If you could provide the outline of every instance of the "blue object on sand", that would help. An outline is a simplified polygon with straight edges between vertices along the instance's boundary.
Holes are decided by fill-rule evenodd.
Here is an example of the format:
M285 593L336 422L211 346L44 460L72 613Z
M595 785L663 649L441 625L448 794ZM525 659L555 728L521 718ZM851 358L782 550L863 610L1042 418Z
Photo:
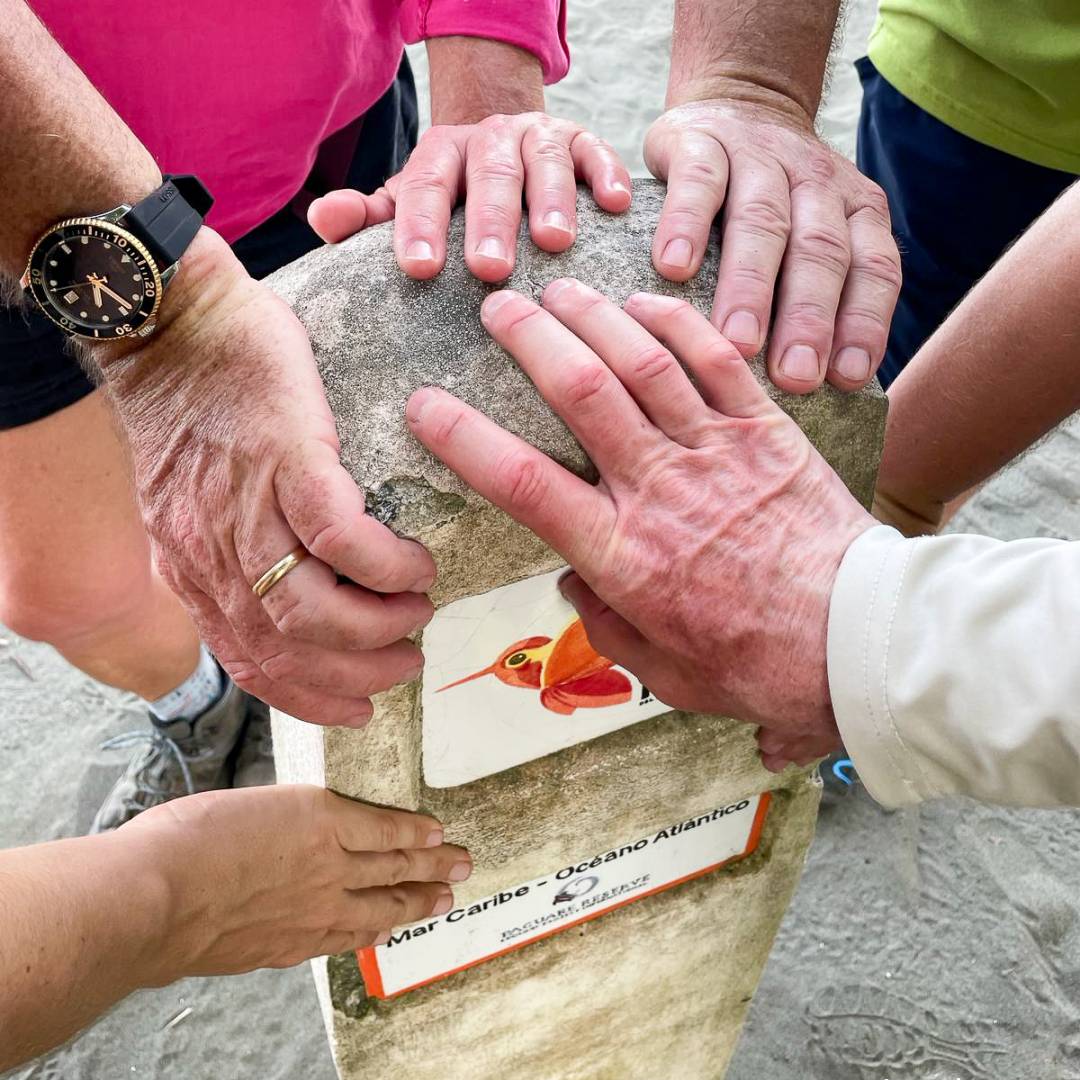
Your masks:
M835 777L845 784L849 786L853 785L855 781L855 768L853 762L848 758L842 758L833 762L832 767L832 771ZM845 771L851 769L851 776Z

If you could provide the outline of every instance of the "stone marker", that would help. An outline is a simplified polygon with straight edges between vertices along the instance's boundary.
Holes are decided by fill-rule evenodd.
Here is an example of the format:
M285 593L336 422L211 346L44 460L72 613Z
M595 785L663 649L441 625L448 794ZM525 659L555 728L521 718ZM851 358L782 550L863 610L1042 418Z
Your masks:
M439 609L423 640L428 666L420 681L380 696L374 721L363 731L324 729L273 715L278 777L285 782L315 782L356 798L434 813L475 858L475 875L455 890L456 909L363 956L366 985L352 954L313 963L316 982L339 1073L349 1080L572 1080L722 1077L813 832L819 788L807 770L768 774L757 762L752 729L724 718L668 711L635 680L589 651L547 577L561 560L534 537L474 494L412 440L403 421L404 401L419 385L439 383L584 476L591 468L581 449L518 368L485 334L477 313L488 288L469 276L461 259L463 218L454 216L447 269L431 284L405 280L393 262L390 227L380 227L299 260L269 279L307 326L341 437L344 464L369 494L369 510L397 531L426 543L440 567L432 598ZM699 277L683 288L661 280L648 257L664 189L653 181L637 181L630 214L614 217L579 199L579 238L572 251L553 257L524 242L510 285L534 298L554 277L576 276L619 302L640 289L684 296L708 312L718 263L715 243ZM869 502L883 435L885 400L877 389L847 397L827 388L814 396L780 400L862 502Z

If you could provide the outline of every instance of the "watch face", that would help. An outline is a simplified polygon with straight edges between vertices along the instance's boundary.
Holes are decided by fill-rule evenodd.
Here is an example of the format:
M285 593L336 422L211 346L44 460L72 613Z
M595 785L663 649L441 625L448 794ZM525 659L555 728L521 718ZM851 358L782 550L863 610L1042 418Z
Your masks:
M39 305L52 320L69 332L83 337L105 339L123 336L136 332L156 313L162 289L160 276L146 249L134 236L112 223L91 219L77 219L62 223L43 237L33 251L29 266L29 286Z

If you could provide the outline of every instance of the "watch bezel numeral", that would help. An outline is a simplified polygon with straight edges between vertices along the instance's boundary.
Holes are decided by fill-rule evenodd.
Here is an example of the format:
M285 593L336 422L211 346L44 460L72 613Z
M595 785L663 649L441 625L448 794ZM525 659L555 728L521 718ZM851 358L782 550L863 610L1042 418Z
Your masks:
M27 287L40 310L66 334L91 340L127 336L136 333L156 316L163 292L161 272L150 253L138 238L118 224L98 218L75 218L60 222L41 237L32 250L27 268ZM82 237L93 238L120 248L142 276L140 290L143 298L128 312L124 313L124 323L96 328L81 325L64 314L47 289L44 262L49 252L58 244Z

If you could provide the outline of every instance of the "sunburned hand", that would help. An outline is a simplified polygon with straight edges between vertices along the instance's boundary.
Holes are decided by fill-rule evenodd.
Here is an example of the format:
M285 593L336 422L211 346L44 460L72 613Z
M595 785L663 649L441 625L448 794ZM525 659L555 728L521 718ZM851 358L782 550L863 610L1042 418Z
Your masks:
M369 695L416 676L423 662L419 650L404 638L428 622L434 610L424 593L435 577L435 565L421 545L400 539L365 513L364 496L341 465L335 427L304 330L285 303L246 275L221 239L203 229L166 299L168 316L161 330L135 351L99 359L129 446L138 498L160 570L193 617L200 632L230 676L245 690L297 717L321 724L361 725L372 715ZM300 544L311 554L259 600L250 588L261 575Z
M601 475L592 487L444 391L429 388L414 393L406 413L415 435L480 493L534 531L563 556L575 571L563 584L597 650L631 670L663 700L674 706L731 715L817 748L837 741L826 672L826 629L831 588L844 551L872 521L790 419L768 398L735 348L686 302L637 294L622 310L578 282L562 280L547 287L542 309L512 291L496 292L485 301L482 318L494 338L511 352L584 447ZM698 380L696 390L679 362Z
M467 879L472 863L464 849L443 843L442 827L431 817L359 804L320 788L303 785L279 785L198 794L153 807L114 833L116 844L127 846L141 872L161 879L165 896L156 980L164 983L183 976L235 974L261 967L289 967L310 958L369 946L393 927L449 911L453 897L448 883Z
M783 94L753 88L753 100L722 99L694 102L669 110L648 129L644 147L646 163L654 174L668 183L668 193L653 245L653 261L659 273L674 281L687 281L700 268L713 218L722 210L722 251L712 320L746 357L754 355L765 341L772 310L776 316L769 340L768 369L773 382L790 392L807 393L827 381L848 391L866 384L880 366L901 281L900 260L891 230L887 200L880 188L814 135L812 118Z
M631 202L630 177L615 152L603 141L574 124L537 112L514 115L495 115L475 124L434 126L425 133L404 168L372 196L349 190L335 191L312 203L307 216L312 227L327 242L337 242L368 226L395 219L394 248L400 268L411 277L428 280L445 266L447 233L451 214L458 201L465 200L465 262L474 275L487 283L504 280L513 271L524 192L532 240L543 250L560 253L572 245L576 235L576 181L586 181L600 207L611 212L624 212Z

